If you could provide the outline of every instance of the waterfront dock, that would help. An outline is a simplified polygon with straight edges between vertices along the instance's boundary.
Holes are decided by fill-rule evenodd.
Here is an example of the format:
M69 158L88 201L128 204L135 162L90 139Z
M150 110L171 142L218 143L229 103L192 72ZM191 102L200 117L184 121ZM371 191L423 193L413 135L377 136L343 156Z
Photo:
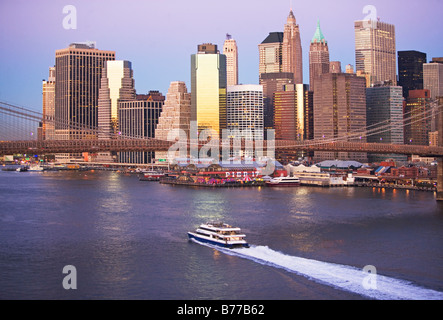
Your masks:
M421 191L436 192L438 188L429 186L411 185L391 184L370 183L362 182L353 183L355 187L365 187L380 188L391 189L412 190Z
M172 178L163 178L159 181L161 184L178 185L195 187L212 188L228 188L251 187L260 187L265 186L265 181L258 181L236 182L214 183L195 182L188 180L184 180Z

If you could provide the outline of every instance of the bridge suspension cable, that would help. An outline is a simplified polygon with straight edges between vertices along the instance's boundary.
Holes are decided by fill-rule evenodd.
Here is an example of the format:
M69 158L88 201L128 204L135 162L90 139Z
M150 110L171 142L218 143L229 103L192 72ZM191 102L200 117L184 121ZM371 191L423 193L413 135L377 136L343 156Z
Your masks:
M409 126L423 121L433 117L439 116L443 111L443 106L439 106L437 111L427 110L411 116L412 112L405 113L406 118L402 118L398 120L390 121L392 120L386 120L366 127L362 129L350 131L347 133L340 136L330 138L326 138L319 140L311 140L313 145L318 145L328 143L332 143L342 141L358 140L394 130L403 127ZM298 144L294 144L287 147L298 147L302 145L302 143Z
M37 128L40 124L45 125L50 124L54 126L54 128L65 130L82 132L84 134L94 135L98 136L104 132L102 128L92 126L92 125L81 124L66 120L66 121L56 118L46 116L42 113L9 103L10 102L0 101L0 114L8 116L10 120L4 118L0 118L0 122L2 130L0 130L0 140L25 140L30 138L27 134L32 131L35 135L33 138L37 138ZM115 133L113 138L141 139L145 137L137 137L126 135L119 133ZM20 119L34 124L33 125L18 123L19 118ZM31 126L34 130L29 130Z
M0 140L18 140L17 136L22 140L37 138L37 126L41 124L46 125L50 124L58 128L64 128L65 130L76 131L100 137L101 134L105 134L102 128L90 126L45 116L41 113L33 110L4 101L0 101ZM404 114L402 118L395 120L385 120L356 130L352 130L339 136L335 137L311 140L311 144L314 145L344 141L358 141L369 137L409 126L439 115L443 113L443 106L441 105L434 109L423 110L418 113L411 111ZM131 139L147 139L147 137L139 136L126 135L121 132L107 133L108 138ZM302 141L287 147L299 147L306 143L306 141ZM27 123L26 126L19 122L21 120ZM5 117L12 119L8 121Z

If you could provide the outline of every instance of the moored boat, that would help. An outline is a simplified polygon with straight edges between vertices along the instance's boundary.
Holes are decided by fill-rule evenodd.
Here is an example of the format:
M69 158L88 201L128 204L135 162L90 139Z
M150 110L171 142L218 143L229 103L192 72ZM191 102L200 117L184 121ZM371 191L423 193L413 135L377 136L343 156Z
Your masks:
M165 176L165 173L161 171L149 171L147 172L146 172L142 175L139 178L140 181L159 181L160 179L161 178Z
M36 164L29 166L28 171L44 171L44 168L39 164Z
M277 177L272 179L268 181L266 181L266 185L271 187L275 186L282 187L287 187L300 186L300 180L298 177L294 177L287 176L283 177Z
M194 232L188 232L188 236L190 240L195 240L200 242L212 244L228 248L236 248L249 247L249 245L245 239L246 235L241 232L241 228L231 226L225 223L219 222L211 222L204 224L200 225Z

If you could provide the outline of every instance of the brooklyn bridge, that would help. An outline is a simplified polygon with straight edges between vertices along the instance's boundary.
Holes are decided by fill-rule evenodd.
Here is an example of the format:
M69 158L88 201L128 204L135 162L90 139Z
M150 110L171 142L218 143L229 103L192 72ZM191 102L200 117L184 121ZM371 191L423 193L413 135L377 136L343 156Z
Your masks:
M0 141L0 155L5 155L21 153L38 154L97 152L144 152L167 151L175 144L179 147L179 143L150 138L144 139L111 139L107 140L95 139L59 140L34 140ZM438 146L434 147L430 146L403 145L372 143L346 142L345 141L329 142L325 142L313 140L301 142L299 141L281 140L265 141L253 141L252 150L256 150L258 146L262 147L264 151L274 148L276 150L298 151L349 152L370 153L377 154L387 154L418 155L424 157L443 157L443 147ZM182 145L188 150L194 147L200 149L211 144L207 141L200 141L194 144L190 141ZM220 149L226 146L220 141L212 144ZM243 140L240 148L244 150L247 146L247 142Z
M211 142L186 140L186 142L166 141L152 138L120 137L113 139L98 139L97 129L89 129L89 139L45 140L40 137L36 124L41 125L55 120L46 119L40 113L8 103L0 101L0 156L16 154L37 154L78 153L87 152L91 153L104 152L143 152L168 151L171 147L191 149L196 147L198 151L205 145L215 146L221 150L227 146L225 141L214 140ZM251 146L248 141L242 141L240 148L252 147L254 151L258 147L265 151L270 150L290 152L296 153L301 151L306 152L350 152L376 154L418 155L424 157L435 157L438 163L437 186L437 200L443 201L443 118L442 114L443 104L441 98L437 114L439 118L438 125L438 146L423 145L395 144L358 142L358 139L383 130L389 130L394 124L382 125L375 128L364 128L359 132L352 133L348 136L331 139L326 139L302 141L288 140L253 141ZM228 143L228 147L233 147L232 140ZM404 122L396 125L405 126ZM411 116L410 122L414 121Z

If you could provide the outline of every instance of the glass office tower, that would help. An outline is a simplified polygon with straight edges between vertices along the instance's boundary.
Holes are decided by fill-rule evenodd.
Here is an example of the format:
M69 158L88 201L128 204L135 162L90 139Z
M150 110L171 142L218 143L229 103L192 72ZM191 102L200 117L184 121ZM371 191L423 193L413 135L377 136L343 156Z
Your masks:
M405 102L404 113L404 143L414 145L429 145L429 132L431 132L432 120L432 105L431 92L426 89L421 90L410 90L408 97Z
M198 53L191 56L191 121L196 121L199 132L205 129L213 129L220 135L222 129L226 129L226 89L227 85L226 74L226 56L217 50L217 45L209 44L203 44L198 46Z
M398 85L403 86L403 97L407 98L408 96L409 90L419 90L423 89L423 66L427 61L427 57L426 53L410 50L412 51L398 51L398 74L399 78Z
M273 93L275 140L292 140L303 141L310 138L313 133L313 114L313 106L312 91L309 91L309 86L302 84L285 84L282 89ZM285 162L302 158L310 154L300 151L296 152L288 150L276 150L277 158Z
M114 61L107 61L102 72L101 87L99 92L98 109L98 124L99 130L98 137L104 139L117 138L119 130L118 123L118 102L120 101L135 100L136 95L131 62L120 60Z
M305 112L307 108L308 101L306 92L308 91L308 85L298 84L288 84L283 86L282 90L277 91L273 93L274 103L275 138L278 140L295 140L302 141L306 139L306 120L305 122L306 117Z
M400 86L388 86L380 85L371 87L366 89L366 97L367 127L373 130L367 138L367 142L374 143L397 144L404 144L403 113L403 88ZM369 162L379 162L391 158L397 161L406 161L407 157L403 155L387 154L382 155L372 154L368 154Z

